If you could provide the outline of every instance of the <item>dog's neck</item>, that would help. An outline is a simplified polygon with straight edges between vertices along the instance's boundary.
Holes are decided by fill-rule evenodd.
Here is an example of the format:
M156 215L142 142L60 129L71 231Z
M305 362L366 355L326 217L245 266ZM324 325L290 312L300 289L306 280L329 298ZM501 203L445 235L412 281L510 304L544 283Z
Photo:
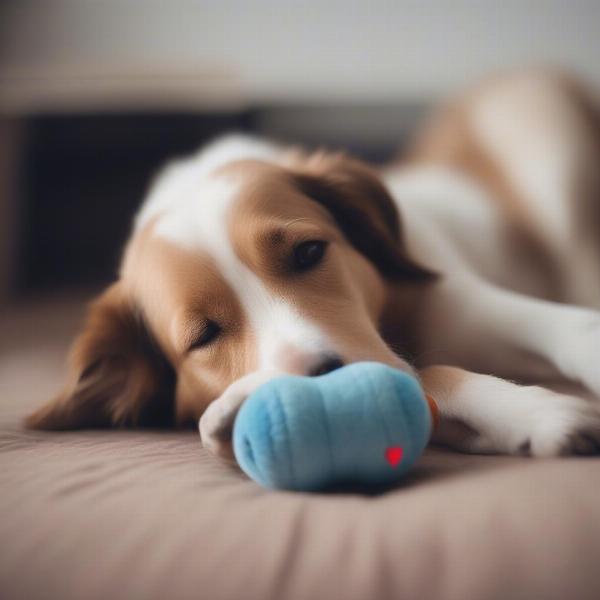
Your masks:
M388 345L401 356L417 363L423 351L423 341L418 334L428 309L428 302L429 290L434 283L389 283L387 287L387 298L379 322L380 333Z

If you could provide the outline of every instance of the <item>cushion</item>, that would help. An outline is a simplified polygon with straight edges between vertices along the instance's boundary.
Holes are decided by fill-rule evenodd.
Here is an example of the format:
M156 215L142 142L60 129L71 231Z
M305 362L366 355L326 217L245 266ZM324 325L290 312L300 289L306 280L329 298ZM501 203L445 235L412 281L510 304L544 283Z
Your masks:
M81 301L78 297L24 305L3 313L0 324L0 597L10 599L174 599L248 600L400 598L404 599L599 598L600 594L600 462L599 458L538 459L471 456L429 449L409 477L391 490L369 494L350 489L344 493L314 494L267 491L251 481L238 469L219 463L202 449L196 431L111 431L37 432L22 429L21 416L56 392L61 381L64 352L81 314Z

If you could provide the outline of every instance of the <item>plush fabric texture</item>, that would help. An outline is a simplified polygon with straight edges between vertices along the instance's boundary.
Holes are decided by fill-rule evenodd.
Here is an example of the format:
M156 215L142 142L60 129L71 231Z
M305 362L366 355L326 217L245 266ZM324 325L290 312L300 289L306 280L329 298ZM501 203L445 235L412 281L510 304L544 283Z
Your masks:
M0 598L8 600L366 600L504 600L508 599L597 600L600 596L600 458L536 460L521 457L469 456L429 448L403 480L385 493L293 493L263 489L239 470L222 465L202 449L196 431L104 431L36 432L22 429L21 417L56 392L61 384L65 350L81 316L82 301L69 299L0 310Z
M345 484L384 485L400 480L420 457L430 438L432 420L430 410L419 383L410 375L379 363L356 363L318 377L287 376L278 378L260 387L243 405L235 422L233 435L235 455L241 467L252 479L269 488L312 491Z

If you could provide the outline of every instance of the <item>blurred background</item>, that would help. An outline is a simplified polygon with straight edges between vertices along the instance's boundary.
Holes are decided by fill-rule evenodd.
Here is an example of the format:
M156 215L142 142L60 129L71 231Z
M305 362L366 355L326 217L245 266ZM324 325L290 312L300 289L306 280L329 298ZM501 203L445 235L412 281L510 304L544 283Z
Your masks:
M119 255L134 213L156 169L169 158L190 152L222 131L243 130L303 144L343 147L371 161L382 161L403 144L431 105L468 83L497 69L535 64L554 64L570 68L600 87L600 2L594 0L475 0L317 1L267 0L163 1L143 0L4 0L0 5L0 303L99 287L114 278Z

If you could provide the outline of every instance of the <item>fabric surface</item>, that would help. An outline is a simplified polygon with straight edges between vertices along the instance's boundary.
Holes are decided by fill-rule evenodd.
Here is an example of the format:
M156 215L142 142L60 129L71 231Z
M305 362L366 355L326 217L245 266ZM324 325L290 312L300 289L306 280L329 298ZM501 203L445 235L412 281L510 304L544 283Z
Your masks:
M80 315L79 303L56 301L7 311L0 318L0 595L1 599L201 599L205 600L368 599L580 599L600 598L600 460L593 458L544 460L498 457L474 457L430 449L403 484L386 493L368 496L354 493L319 495L266 491L234 469L218 463L202 450L196 432L143 432L93 431L54 433L23 431L20 417L55 392L60 382L66 344Z

